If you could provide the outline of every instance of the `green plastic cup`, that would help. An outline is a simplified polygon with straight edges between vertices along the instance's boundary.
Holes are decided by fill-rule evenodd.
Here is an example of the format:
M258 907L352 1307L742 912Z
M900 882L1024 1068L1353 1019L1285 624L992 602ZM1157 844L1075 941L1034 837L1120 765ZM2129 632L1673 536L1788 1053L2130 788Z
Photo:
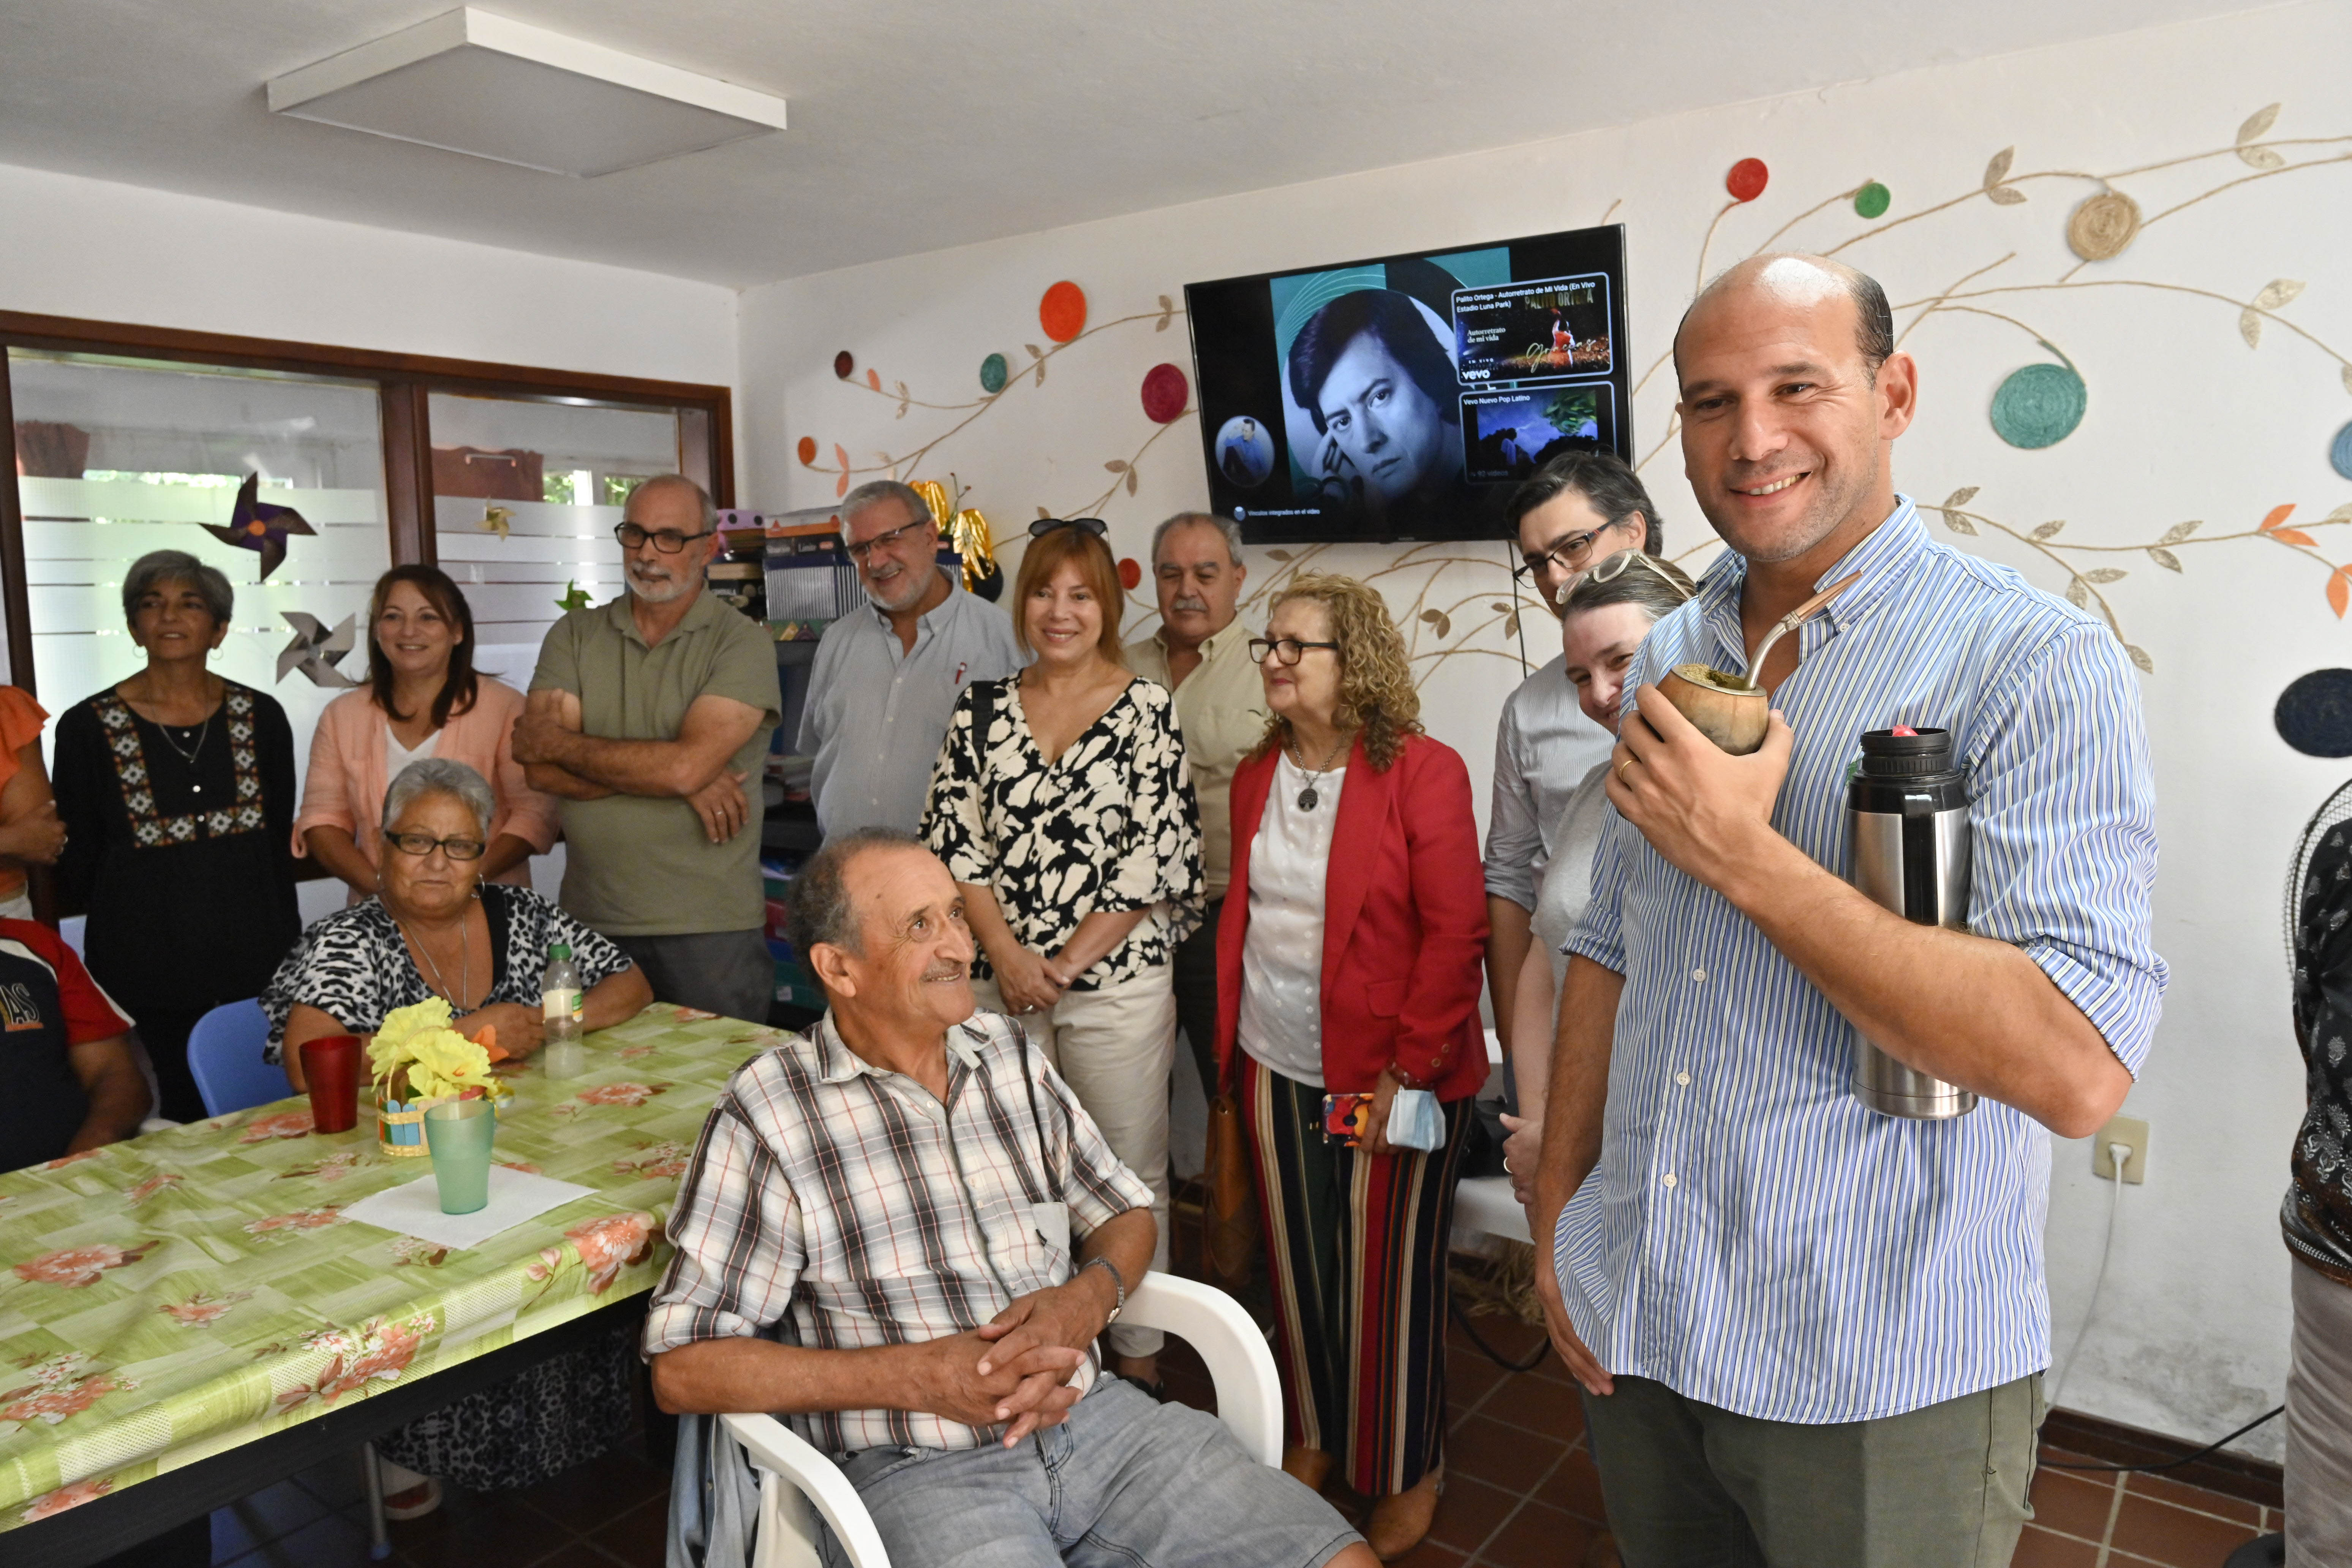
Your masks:
M487 1205L488 1177L497 1118L487 1098L446 1102L430 1107L425 1115L425 1128L443 1213L453 1215L475 1213Z

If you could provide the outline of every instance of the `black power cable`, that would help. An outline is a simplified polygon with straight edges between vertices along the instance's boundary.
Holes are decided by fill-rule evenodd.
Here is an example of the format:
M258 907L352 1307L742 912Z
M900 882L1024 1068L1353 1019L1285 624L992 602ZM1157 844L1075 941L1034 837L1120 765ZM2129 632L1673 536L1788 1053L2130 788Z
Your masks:
M1526 1373L1539 1365L1551 1348L1548 1333L1542 1338L1534 1355L1523 1363L1512 1363L1493 1348L1474 1326L1457 1300L1452 1300L1449 1292L1449 1308L1452 1317L1479 1349L1497 1366L1509 1373Z
M2231 1442L2283 1414L2285 1408L2283 1404L2204 1447L2179 1458L2159 1463L2131 1465L2097 1464L2061 1464L2053 1461L2045 1463L2044 1468L2075 1471L2150 1473L2174 1468L2210 1456Z

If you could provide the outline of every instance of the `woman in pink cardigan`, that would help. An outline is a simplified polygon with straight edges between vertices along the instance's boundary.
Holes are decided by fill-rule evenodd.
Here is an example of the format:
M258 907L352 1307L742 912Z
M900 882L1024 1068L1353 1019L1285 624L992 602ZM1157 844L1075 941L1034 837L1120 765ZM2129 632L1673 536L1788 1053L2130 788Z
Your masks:
M558 830L552 798L530 788L510 752L510 733L525 700L516 689L472 668L473 626L469 605L453 580L434 566L397 565L379 579L371 604L368 683L331 701L317 721L299 813L293 827L293 853L310 856L352 887L351 903L379 891L377 870L383 852L380 818L389 783L411 762L433 756L467 763L491 784L496 807L481 873L484 879L528 886L528 857L550 849Z

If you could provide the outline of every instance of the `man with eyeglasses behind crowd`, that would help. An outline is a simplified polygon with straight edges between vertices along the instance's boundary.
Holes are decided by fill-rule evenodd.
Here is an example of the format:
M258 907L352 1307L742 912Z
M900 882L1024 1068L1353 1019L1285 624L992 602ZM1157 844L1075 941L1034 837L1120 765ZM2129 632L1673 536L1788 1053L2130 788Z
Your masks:
M764 1022L773 991L773 967L764 941L764 898L759 868L761 763L781 707L773 647L762 627L704 591L706 568L720 549L711 500L693 480L674 474L646 480L632 491L617 530L628 591L608 604L570 612L549 631L510 746L532 786L557 797L568 852L561 903L615 942L644 969L658 998L727 1016Z
M1494 1018L1508 1061L1517 985L1530 943L1538 885L1570 798L1587 772L1610 753L1612 737L1582 713L1562 655L1555 657L1523 681L1506 700L1497 736L1485 869L1489 924L1486 956ZM1625 550L1660 551L1663 532L1654 506L1637 475L1614 453L1570 452L1551 458L1513 492L1506 511L1523 563L1513 574L1559 619L1570 589L1597 563ZM1538 1053L1549 1050L1549 1039L1529 1045Z
M872 609L834 621L819 643L794 750L814 759L810 793L827 840L863 826L889 826L912 834L919 826L933 768L958 700L970 682L1007 678L1025 665L1006 612L962 588L959 574L938 565L939 524L919 493L898 480L883 479L850 490L840 510L844 539Z

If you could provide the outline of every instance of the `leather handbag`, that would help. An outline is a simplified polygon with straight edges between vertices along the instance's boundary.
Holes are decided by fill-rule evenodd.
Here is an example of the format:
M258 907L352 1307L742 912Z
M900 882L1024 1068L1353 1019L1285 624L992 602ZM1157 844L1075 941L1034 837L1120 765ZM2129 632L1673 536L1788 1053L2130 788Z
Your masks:
M1247 1279L1251 1258L1258 1249L1259 1227L1255 1194L1239 1109L1234 1097L1222 1084L1209 1101L1205 1166L1209 1195L1203 1221L1208 1268L1222 1280L1239 1282Z

